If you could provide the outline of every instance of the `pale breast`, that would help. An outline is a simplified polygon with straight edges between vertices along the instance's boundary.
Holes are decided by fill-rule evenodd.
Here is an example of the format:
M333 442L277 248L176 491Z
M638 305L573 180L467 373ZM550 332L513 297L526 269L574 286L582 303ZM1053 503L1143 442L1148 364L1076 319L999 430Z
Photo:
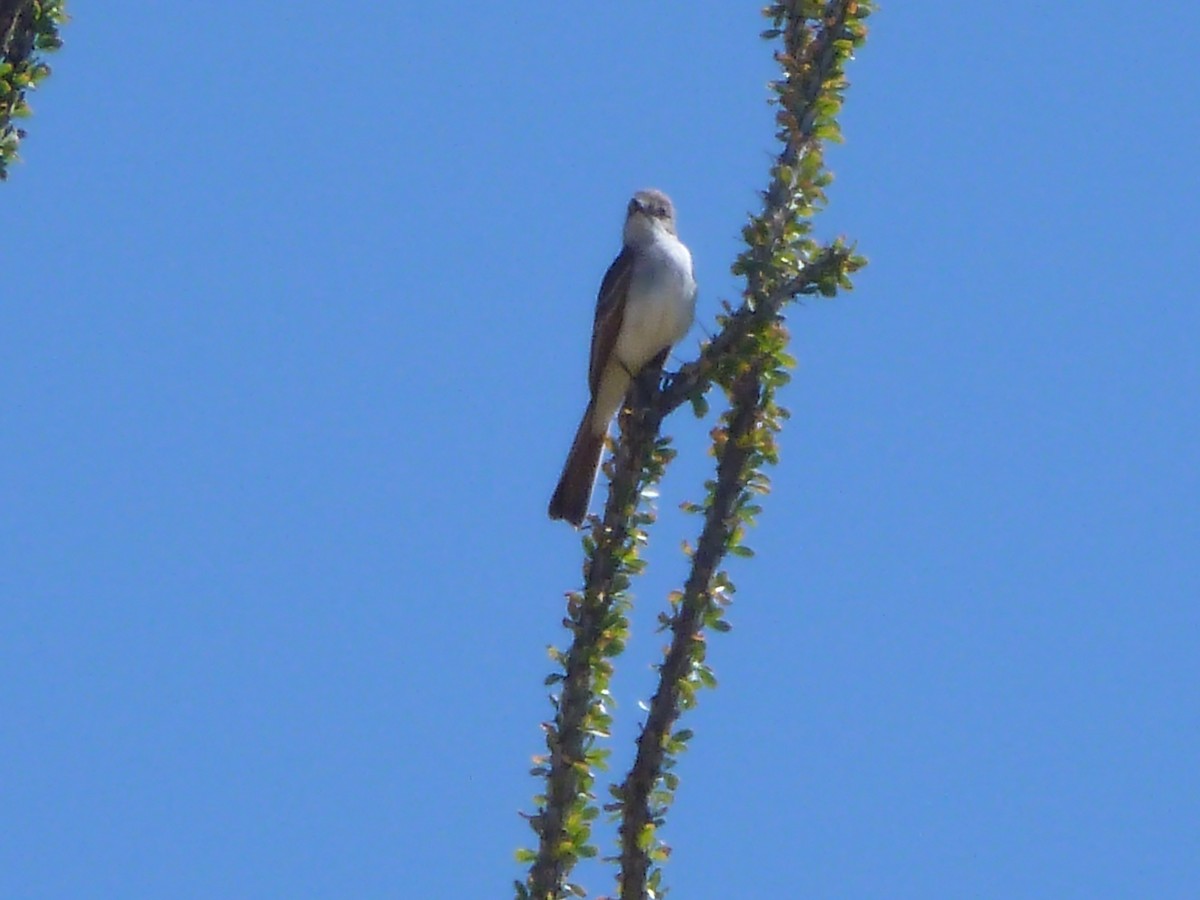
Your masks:
M634 267L626 309L616 349L617 357L634 372L664 349L678 342L690 328L694 317L696 290L690 253L678 239L664 237L646 246Z

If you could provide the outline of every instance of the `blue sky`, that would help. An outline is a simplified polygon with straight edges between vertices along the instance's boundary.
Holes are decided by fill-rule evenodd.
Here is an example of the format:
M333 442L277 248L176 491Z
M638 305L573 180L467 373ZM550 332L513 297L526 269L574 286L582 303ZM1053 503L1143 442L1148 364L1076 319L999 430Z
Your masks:
M326 4L78 4L1 201L7 223L0 342L2 492L0 673L5 839L0 846L0 895L7 897L506 897L536 782L525 774L545 717L546 644L560 641L561 593L579 584L579 541L544 509L583 404L591 307L632 190L654 184L673 195L701 284L700 324L739 289L728 269L774 148L764 85L774 71L753 3L615 4L596 11L389 5L345 16ZM782 399L793 412L751 560L735 564L734 632L713 638L710 659L721 681L685 723L696 731L665 837L675 848L666 877L679 897L1193 897L1200 880L1200 571L1199 280L1192 265L1200 140L1191 94L1200 12L1181 4L1147 25L1114 2L1088 5L888 3L854 65L823 235L850 234L871 261L851 294L797 308L791 320L800 367ZM617 682L616 770L626 763L660 644L653 618L685 571L678 544L698 526L674 507L701 494L706 425L684 411L668 422L681 454L663 485L662 517ZM596 866L579 876L598 893L610 886ZM691 358L701 327L677 351Z

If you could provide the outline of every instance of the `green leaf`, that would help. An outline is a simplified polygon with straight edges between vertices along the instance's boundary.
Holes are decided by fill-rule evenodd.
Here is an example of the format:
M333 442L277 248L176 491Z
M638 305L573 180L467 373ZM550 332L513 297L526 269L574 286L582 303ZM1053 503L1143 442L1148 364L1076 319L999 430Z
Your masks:
M637 837L636 843L639 850L647 850L653 842L655 829L652 823L645 823L642 827Z

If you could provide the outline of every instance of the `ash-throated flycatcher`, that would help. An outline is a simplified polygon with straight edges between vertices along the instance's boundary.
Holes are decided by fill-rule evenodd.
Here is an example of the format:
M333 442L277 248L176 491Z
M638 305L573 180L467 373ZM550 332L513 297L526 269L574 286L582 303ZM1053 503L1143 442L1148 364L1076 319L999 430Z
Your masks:
M673 202L661 191L650 189L637 192L629 203L623 233L623 248L603 278L596 305L588 378L591 395L548 509L551 519L564 519L579 527L584 520L610 420L622 404L634 376L649 363L660 369L671 346L685 336L693 321L697 289L690 252L677 236Z

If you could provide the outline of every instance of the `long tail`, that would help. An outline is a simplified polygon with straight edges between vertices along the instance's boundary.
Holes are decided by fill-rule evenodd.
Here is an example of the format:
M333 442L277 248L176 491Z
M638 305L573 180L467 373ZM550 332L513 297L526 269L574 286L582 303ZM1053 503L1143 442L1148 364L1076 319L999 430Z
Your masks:
M593 407L590 403L580 423L557 486L549 503L548 514L551 519L564 519L578 527L584 521L604 446L604 432L595 435L592 423Z

